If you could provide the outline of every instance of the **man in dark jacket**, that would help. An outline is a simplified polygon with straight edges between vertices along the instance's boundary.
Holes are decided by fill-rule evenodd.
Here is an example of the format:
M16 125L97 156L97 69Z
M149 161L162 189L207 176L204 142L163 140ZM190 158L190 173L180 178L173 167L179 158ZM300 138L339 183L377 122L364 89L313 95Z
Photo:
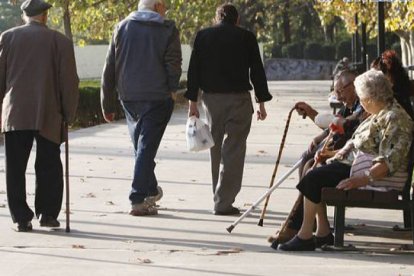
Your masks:
M78 100L78 79L72 42L61 33L46 28L47 13L51 5L40 0L26 0L21 7L26 24L6 31L0 36L0 84L1 122L2 130L5 134L6 178L8 203L13 221L18 224L17 231L32 231L32 221L34 214L26 202L25 173L29 157L34 140L36 140L36 159L35 163L36 179L35 212L40 221L40 226L47 227L56 227L60 225L57 218L61 209L63 190L63 173L60 155L60 145L63 139L62 135L63 121L68 122L74 118Z
M101 101L104 118L109 122L113 121L116 102L116 91L124 109L131 138L134 146L135 156L134 176L132 183L132 189L129 196L132 206L130 214L135 216L156 215L158 212L154 203L162 197L162 189L158 185L154 171L155 165L154 159L163 135L172 114L175 96L181 74L181 48L178 31L173 22L164 19L166 8L164 0L140 0L137 11L133 12L116 26L108 52L102 78Z
M188 74L188 90L185 95L189 100L189 116L199 116L197 104L199 90L203 90L202 99L215 144L210 150L211 165L214 200L214 215L227 215L238 214L239 210L233 206L235 199L241 188L246 148L246 140L250 130L253 110L251 98L249 91L253 88L249 81L253 83L256 99L259 105L257 115L258 120L264 120L267 116L264 102L273 99L268 90L267 82L257 42L253 33L238 27L239 17L236 8L230 4L222 4L216 11L216 25L198 32L194 44ZM220 163L222 163L222 168L220 173Z

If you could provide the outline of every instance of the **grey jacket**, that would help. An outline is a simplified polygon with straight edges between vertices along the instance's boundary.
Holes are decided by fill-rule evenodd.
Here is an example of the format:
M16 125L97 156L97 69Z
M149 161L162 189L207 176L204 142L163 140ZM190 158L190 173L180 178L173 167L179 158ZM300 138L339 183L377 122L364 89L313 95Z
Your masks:
M171 93L177 91L181 72L181 63L182 59L181 48L179 37L179 33L173 21L164 20L158 13L148 11L135 11L117 25L114 31L108 52L102 78L101 97L101 103L104 114L113 113L115 108L116 91L118 92L118 96L121 101L154 101L161 100L171 97Z
M73 45L71 41L62 34L53 30L48 29L44 24L32 22L25 25L8 30L1 34L0 39L0 99L1 123L3 132L22 130L38 130L40 135L51 141L60 144L62 140L62 120L70 121L74 118L79 96L78 86L79 80L77 76Z

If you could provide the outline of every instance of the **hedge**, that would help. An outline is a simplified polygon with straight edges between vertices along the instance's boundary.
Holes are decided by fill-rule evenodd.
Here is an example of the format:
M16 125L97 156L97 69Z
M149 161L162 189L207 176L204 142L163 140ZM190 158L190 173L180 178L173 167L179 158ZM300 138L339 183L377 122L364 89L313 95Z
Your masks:
M318 43L316 43L312 42L314 43L309 43L305 46L304 51L304 58L306 59L319 60L323 60L324 54L323 56L323 51L322 46Z
M100 90L99 86L83 86L86 84L82 84L79 89L80 91L78 107L75 119L73 123L72 122L72 127L88 127L104 123L105 121L102 114L100 100ZM124 118L122 107L118 104L116 110L116 119Z

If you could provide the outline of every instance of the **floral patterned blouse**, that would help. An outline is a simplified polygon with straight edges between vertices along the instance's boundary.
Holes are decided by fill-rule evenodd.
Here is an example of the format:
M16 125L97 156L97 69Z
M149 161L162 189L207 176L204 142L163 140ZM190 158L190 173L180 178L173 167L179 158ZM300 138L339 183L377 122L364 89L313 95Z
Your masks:
M355 149L376 156L372 162L384 162L387 164L390 176L394 174L397 170L406 170L408 163L408 155L413 135L414 123L404 109L395 101L386 107L377 114L373 114L360 124L353 135L352 140Z

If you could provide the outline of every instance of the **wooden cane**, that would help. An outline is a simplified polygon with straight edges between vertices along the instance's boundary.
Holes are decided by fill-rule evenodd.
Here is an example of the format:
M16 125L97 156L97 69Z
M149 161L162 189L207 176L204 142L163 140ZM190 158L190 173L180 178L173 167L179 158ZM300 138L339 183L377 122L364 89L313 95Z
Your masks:
M282 227L279 231L279 235L280 233L284 233L288 227L289 221L291 220L297 209L300 205L302 200L303 195L301 194L300 194L294 204L288 216L283 224L282 223ZM334 132L332 131L330 131L322 147L321 151L324 151L327 147L330 141L334 134ZM320 162L316 161L315 161L311 168L308 170L313 170L317 165Z
M277 160L274 168L269 187L269 189L272 188L275 178L276 174L280 161L284 146L289 126L291 118L293 112L296 108L296 106L290 110L282 138L281 145L280 144ZM264 206L262 210L260 218L258 224L259 226L263 226L263 222L267 207L270 197L270 193L266 198Z
M69 233L70 231L70 199L69 178L69 149L68 128L68 123L64 121L65 149L65 174L66 202L66 232Z

